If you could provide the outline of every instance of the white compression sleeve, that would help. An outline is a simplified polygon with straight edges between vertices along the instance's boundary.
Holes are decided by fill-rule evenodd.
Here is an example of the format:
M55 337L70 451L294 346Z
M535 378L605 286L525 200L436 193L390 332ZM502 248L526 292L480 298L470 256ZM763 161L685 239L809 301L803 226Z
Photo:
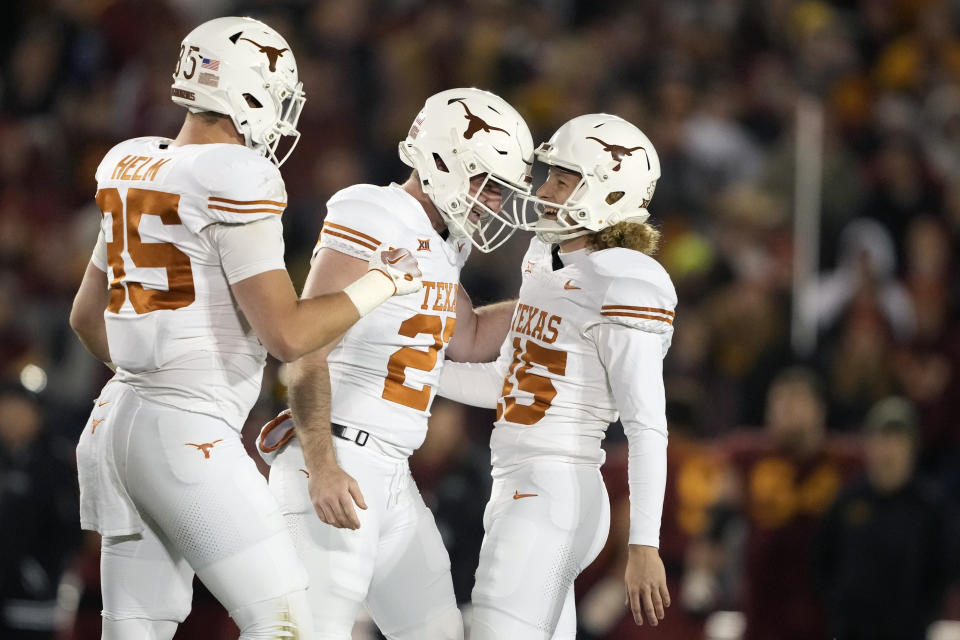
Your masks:
M495 408L503 386L504 375L499 369L496 362L476 363L465 363L446 360L444 364L441 373L438 395L465 404L485 408Z
M209 234L209 238L219 252L224 272L229 283L233 284L250 277L270 270L285 269L283 233L279 215L245 224L217 224L206 227L204 231Z
M662 371L663 346L661 336L622 325L605 323L592 327L588 333L595 342L615 398L629 446L628 474L630 491L630 524L629 543L658 547L666 480L667 429L665 411L665 396Z

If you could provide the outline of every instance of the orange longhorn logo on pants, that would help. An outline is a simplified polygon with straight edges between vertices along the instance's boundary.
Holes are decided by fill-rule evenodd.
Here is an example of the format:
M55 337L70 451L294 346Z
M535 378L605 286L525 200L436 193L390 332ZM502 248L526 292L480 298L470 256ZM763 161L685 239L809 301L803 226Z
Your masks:
M185 446L192 446L203 452L205 460L210 458L210 451L216 443L222 442L222 439L218 439L214 441L209 443L196 444L192 443L185 443Z

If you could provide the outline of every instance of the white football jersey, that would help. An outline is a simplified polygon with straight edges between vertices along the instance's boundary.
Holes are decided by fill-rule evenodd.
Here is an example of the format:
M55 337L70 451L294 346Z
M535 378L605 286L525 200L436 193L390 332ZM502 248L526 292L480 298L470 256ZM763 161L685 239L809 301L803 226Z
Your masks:
M285 269L282 252L255 260L226 275L210 225L249 223L263 219L279 228L287 196L278 168L257 153L238 144L212 144L173 146L169 138L147 137L124 141L109 151L97 169L97 201L102 213L101 228L107 243L109 302L104 314L111 358L118 367L117 378L156 402L222 418L239 430L258 395L266 353L232 297L229 284L271 269Z
M446 242L434 229L420 203L398 185L378 186L361 184L344 189L330 199L317 248L328 248L367 261L378 246L410 249L418 261L424 287L421 293L393 297L352 326L328 357L332 395L331 422L361 429L410 453L421 445L425 437L430 406L436 391L447 345L454 332L460 271L470 252L471 244L467 239L450 237Z
M493 467L503 469L533 458L601 464L605 457L600 445L609 424L618 419L617 405L595 343L587 330L601 323L617 323L659 335L664 355L669 347L672 337L676 293L668 274L656 260L635 250L616 248L593 252L585 250L562 254L564 267L554 270L551 246L533 237L522 264L522 283L519 300L496 366L506 374L497 409L497 418L491 439Z

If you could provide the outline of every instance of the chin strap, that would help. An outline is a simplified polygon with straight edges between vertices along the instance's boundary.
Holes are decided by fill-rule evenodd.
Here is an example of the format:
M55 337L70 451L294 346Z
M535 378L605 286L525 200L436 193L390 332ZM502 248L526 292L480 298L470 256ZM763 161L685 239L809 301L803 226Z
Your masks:
M559 226L548 229L533 229L540 240L548 244L555 244L586 235L596 232L583 228L576 228L574 231L564 232L565 227Z

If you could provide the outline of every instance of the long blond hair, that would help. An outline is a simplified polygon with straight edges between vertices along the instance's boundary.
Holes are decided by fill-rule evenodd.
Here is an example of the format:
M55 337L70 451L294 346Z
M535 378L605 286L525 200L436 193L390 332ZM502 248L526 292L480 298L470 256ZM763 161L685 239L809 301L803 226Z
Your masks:
M647 222L639 223L623 221L596 232L588 237L587 246L594 251L616 247L632 249L651 256L656 252L659 245L661 233Z

